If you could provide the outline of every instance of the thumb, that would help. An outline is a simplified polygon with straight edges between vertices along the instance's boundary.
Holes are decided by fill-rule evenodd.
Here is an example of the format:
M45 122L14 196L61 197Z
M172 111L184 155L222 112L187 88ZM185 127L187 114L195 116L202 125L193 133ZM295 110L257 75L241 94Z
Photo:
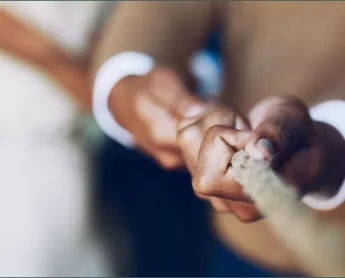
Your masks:
M253 134L245 146L245 150L249 155L258 159L264 159L270 161L274 167L278 167L283 163L297 150L309 144L312 137L313 126L313 122L309 115L307 107L299 100L293 97L273 97L265 100L259 103L250 113L249 118L254 129Z

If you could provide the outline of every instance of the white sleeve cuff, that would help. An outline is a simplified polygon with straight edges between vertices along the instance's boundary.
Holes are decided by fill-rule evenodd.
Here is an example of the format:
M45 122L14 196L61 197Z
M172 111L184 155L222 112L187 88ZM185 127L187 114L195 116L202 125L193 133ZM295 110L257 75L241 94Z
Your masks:
M313 120L323 122L331 125L338 130L341 135L345 138L345 101L337 100L332 100L320 104L310 109L310 114ZM309 206L315 209L325 211L334 209L344 203L345 199L345 179L342 185L336 195L330 198L314 194L310 194L303 197L302 201Z
M147 55L136 52L123 52L123 53L113 56L104 63L99 70L96 76L94 84L92 108L95 119L103 132L116 141L129 148L133 147L135 145L134 138L129 132L121 127L115 120L108 106L108 100L114 86L123 78L130 75L145 75L153 69L154 65L154 60Z

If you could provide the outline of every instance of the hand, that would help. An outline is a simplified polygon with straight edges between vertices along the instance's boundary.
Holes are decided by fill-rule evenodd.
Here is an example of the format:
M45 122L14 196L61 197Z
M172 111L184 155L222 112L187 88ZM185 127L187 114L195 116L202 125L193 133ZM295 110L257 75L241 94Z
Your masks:
M339 152L344 153L344 141L340 134L329 126L313 122L309 115L307 107L297 99L286 97L266 99L260 103L250 112L249 119L252 131L239 131L223 126L215 126L208 130L203 138L193 176L193 185L196 192L209 197L220 197L228 201L229 209L241 220L245 222L251 222L261 218L253 203L246 199L238 185L233 179L231 173L231 168L229 164L234 153L243 148L250 156L269 161L274 169L288 182L299 187L301 195L311 191L326 190L336 190L344 176L344 171L338 167L329 171L329 165L339 165ZM323 186L327 184L327 189Z
M204 104L194 97L187 91L179 77L171 70L161 68L157 68L144 76L129 76L124 78L114 87L110 97L109 104L111 110L117 122L132 134L135 138L137 146L152 157L163 167L169 169L180 168L183 164L181 153L176 141L176 128L177 120L183 117L188 109L197 109Z
M199 167L205 163L212 162L210 158L212 154L208 158L207 162L200 159L200 148L203 141L210 140L210 144L214 143L217 145L223 138L217 136L218 132L223 131L235 132L236 129L239 134L244 134L246 137L248 133L244 130L249 130L249 125L241 116L233 111L229 110L213 105L209 105L208 107L204 107L204 110L200 110L198 115L194 115L191 117L187 117L183 120L179 122L178 129L178 142L181 149L186 164L193 177L193 184L197 196L203 199L210 201L214 208L220 212L232 212L232 203L231 199L245 201L248 199L243 195L240 185L236 184L233 179L231 182L235 186L228 187L231 192L231 198L223 199L221 194L208 194L208 192L204 192L197 182L199 174ZM224 156L230 147L220 144L220 149L217 150L218 159L226 159L222 163L228 163L228 157ZM212 165L211 172L215 166L217 169L217 165Z

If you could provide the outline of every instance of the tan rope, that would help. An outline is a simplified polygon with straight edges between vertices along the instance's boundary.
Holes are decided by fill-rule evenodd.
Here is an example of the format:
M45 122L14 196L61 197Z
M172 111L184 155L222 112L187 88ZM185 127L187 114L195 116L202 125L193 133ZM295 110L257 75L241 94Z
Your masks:
M308 206L299 201L298 194L294 186L289 186L283 181L279 177L270 167L268 163L249 158L243 150L234 155L232 162L232 171L235 179L243 186L243 189L254 202L262 214L266 216L266 220L282 243L293 252L303 264L302 266L309 274L319 276L345 276L345 237L336 229L326 222L321 220Z

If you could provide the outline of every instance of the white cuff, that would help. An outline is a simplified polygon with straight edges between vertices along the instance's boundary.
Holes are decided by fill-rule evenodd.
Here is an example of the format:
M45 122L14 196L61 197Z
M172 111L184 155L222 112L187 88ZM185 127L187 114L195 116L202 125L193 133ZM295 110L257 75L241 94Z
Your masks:
M108 100L114 86L123 78L130 75L145 75L153 69L154 65L154 60L147 55L136 52L124 52L114 56L107 60L98 71L94 84L92 109L96 121L104 133L116 141L129 148L133 147L135 145L134 138L129 132L121 127L114 119L108 107Z
M310 114L313 120L323 122L333 126L343 137L345 140L345 101L337 100L332 100L320 104L310 109ZM330 198L314 194L310 194L303 197L302 201L309 206L315 209L325 211L334 209L342 204L345 200L345 179L342 185L336 195Z

